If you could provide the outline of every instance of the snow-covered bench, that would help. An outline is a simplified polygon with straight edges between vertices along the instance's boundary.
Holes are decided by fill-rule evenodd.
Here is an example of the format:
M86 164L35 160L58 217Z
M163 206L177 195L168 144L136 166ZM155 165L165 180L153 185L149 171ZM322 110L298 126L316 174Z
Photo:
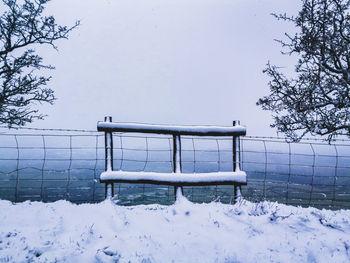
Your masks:
M105 122L98 122L97 127L98 131L105 131L105 155L106 159L105 172L101 173L100 178L100 182L105 183L106 187L106 197L110 198L114 196L113 182L124 183L142 183L164 185L171 185L175 187L175 195L182 194L182 186L217 185L234 185L234 193L235 201L241 194L241 185L247 184L246 173L240 170L239 136L246 134L246 129L237 122L234 122L234 126L230 127L206 126L174 126L125 123L113 123L111 117L105 117ZM167 134L173 136L173 173L144 172L113 171L113 132L151 133L158 134ZM200 136L229 136L233 137L233 172L228 172L196 173L190 174L181 172L181 135Z

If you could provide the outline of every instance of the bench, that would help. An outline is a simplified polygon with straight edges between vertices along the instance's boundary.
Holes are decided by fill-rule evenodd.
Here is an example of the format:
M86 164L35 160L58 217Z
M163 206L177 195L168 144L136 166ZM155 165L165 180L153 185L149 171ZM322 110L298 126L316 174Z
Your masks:
M105 184L105 192L106 198L112 198L114 195L114 183L139 183L165 185L169 185L174 186L175 198L183 194L183 186L221 185L234 185L234 200L237 200L241 195L241 186L247 184L246 173L240 170L240 143L239 136L245 135L246 131L245 127L239 125L239 121L235 121L233 127L203 126L177 126L127 123L113 123L112 118L107 116L104 122L98 122L96 130L105 132L105 171L100 174L100 182ZM113 170L113 132L132 133L147 133L172 135L173 139L173 173L146 172L134 172L118 170L118 171ZM233 171L227 172L193 173L182 173L181 160L181 136L230 136L233 138L232 151Z

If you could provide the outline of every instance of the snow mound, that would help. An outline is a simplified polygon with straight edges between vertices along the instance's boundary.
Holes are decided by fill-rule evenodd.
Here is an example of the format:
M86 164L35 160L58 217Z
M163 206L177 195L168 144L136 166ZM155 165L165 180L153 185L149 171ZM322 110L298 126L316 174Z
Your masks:
M129 207L119 206L108 200L98 204L84 204L78 205L65 201L51 203L27 202L14 204L8 201L0 201L0 262L163 262L310 262L350 262L350 210L329 211L312 208L299 208L270 202L254 203L242 201L234 205L227 205L219 203L195 204L182 197L172 206L152 205L144 205Z

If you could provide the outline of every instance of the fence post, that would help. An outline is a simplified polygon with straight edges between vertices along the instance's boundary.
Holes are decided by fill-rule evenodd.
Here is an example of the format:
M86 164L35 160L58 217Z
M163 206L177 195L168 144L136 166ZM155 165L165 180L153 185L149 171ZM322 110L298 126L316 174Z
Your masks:
M235 172L239 172L240 170L240 137L238 136L234 136L233 139L233 171ZM239 184L234 184L234 202L238 201L242 196L241 191L241 185ZM233 126L237 126L240 125L240 121L238 120L234 121L233 122Z
M105 135L105 170L108 171L113 171L113 137L112 132L107 132L106 130ZM105 185L105 197L109 199L113 197L114 195L114 187L112 182L106 182ZM104 122L112 122L112 117L110 116L106 116L104 120L106 121Z
M182 168L181 165L181 140L180 135L175 135L174 133L173 138L173 172L176 173L181 173ZM179 193L183 194L183 187L181 186L175 186L174 189L175 199L178 199L178 195Z

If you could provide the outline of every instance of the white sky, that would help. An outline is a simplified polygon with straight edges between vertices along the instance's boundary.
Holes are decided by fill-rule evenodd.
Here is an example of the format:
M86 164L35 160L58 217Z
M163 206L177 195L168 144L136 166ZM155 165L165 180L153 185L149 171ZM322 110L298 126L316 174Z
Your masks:
M281 66L289 66L293 69L292 59L280 54L280 45L272 40L283 37L284 32L294 30L291 25L278 21L271 16L271 12L295 14L299 8L299 1L293 0L52 0L47 9L47 13L55 15L58 23L72 25L76 19L81 19L81 26L71 34L69 40L58 42L59 52L44 49L40 53L47 63L55 66L56 70L50 72L53 78L49 85L54 90L58 99L53 106L47 105L40 107L42 113L50 115L44 120L34 122L30 127L55 128L77 128L96 129L96 122L103 119L104 115L112 115L114 121L174 124L232 125L232 120L238 119L246 126L249 135L276 135L276 131L268 127L272 120L270 112L263 111L255 105L259 97L268 94L267 77L263 75L262 71L268 61Z

